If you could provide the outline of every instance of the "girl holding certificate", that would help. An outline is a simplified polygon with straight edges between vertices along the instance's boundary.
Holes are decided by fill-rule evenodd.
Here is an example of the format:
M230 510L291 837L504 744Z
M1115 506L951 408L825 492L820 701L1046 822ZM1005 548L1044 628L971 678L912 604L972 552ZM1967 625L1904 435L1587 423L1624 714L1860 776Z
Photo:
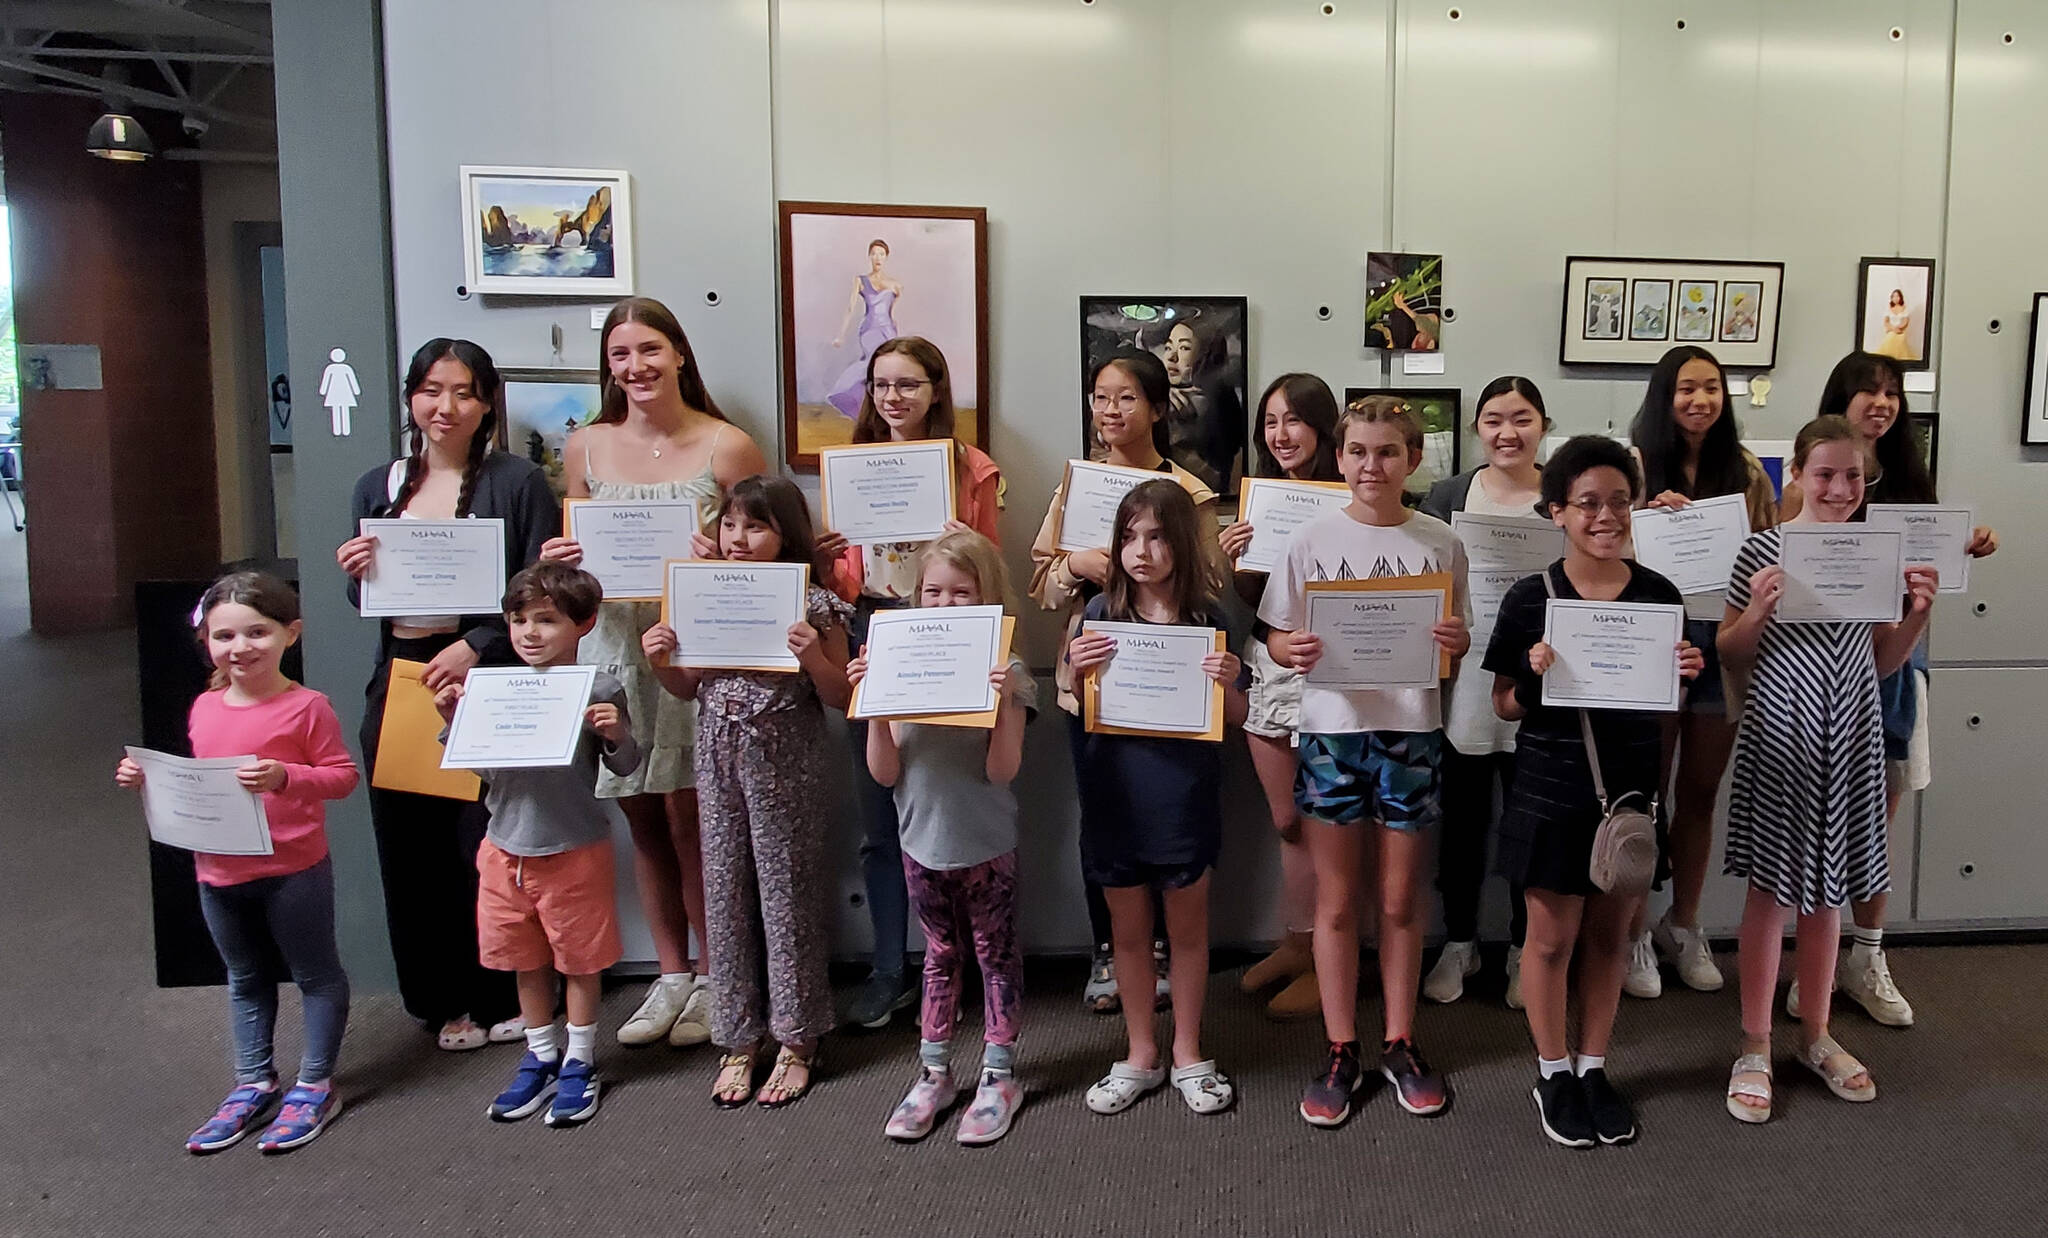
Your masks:
M871 775L865 758L868 724L854 720L848 724L854 756L854 780L865 831L861 854L875 945L870 977L851 1009L850 1022L877 1029L917 997L904 972L904 946L909 912L894 796ZM852 435L855 444L954 438L956 417L946 359L937 347L919 336L899 336L879 344L869 358L866 381ZM920 543L894 542L852 546L835 532L820 538L820 552L837 555L835 591L855 604L850 644L857 650L866 644L868 621L875 611L909 604L917 592ZM956 442L954 466L957 485L955 528L968 528L997 543L1002 481L999 468L987 454L966 442Z
M1938 501L1934 482L1904 412L1903 371L1892 357L1859 351L1843 358L1832 370L1822 392L1818 416L1844 416L1871 452L1876 469L1865 489L1866 504L1932 504ZM1888 820L1894 820L1905 791L1922 791L1932 782L1927 720L1928 658L1925 640L1916 643L1908 663L1880 682L1887 770L1886 808ZM1892 979L1882 944L1888 895L1882 892L1852 903L1852 949L1841 959L1835 986L1859 1004L1880 1024L1911 1027L1915 1013ZM1990 527L1975 527L1967 551L1974 558L1995 553L1999 539ZM1781 507L1784 520L1793 520L1803 508L1804 491L1797 482L1787 482ZM1800 991L1796 978L1786 993L1787 1013L1799 1017Z
M369 800L400 996L407 1012L438 1032L437 1044L444 1050L469 1050L524 1037L511 977L480 966L475 915L478 879L476 860L485 829L485 810L471 802L371 786ZM492 447L501 381L489 353L469 340L431 339L413 355L402 387L408 413L406 457L362 475L353 491L351 527L368 518L452 519L503 519L506 579L533 561L561 526L561 512L540 466ZM431 691L462 681L472 666L516 664L502 613L464 615L419 615L381 620L377 661L370 680L360 739L365 766L374 775L394 659L425 663L420 680ZM378 539L356 535L336 549L337 562L348 575L350 601L360 601L360 581L373 564Z
M1296 764L1294 745L1302 692L1301 674L1276 663L1264 647L1263 631L1256 630L1244 653L1251 675L1244 734L1280 842L1284 939L1277 949L1243 973L1241 988L1254 994L1276 984L1285 985L1266 1006L1268 1014L1280 1019L1314 1017L1320 1013L1312 944L1315 910L1314 863L1303 841L1294 795ZM1336 461L1337 400L1325 382L1312 374L1292 373L1276 377L1259 400L1258 475L1298 481L1340 482ZM1235 565L1251 544L1255 530L1250 522L1240 521L1225 528L1218 539L1222 551ZM1238 568L1233 577L1240 597L1255 610L1269 573Z
M678 644L673 627L657 621L641 639L662 688L699 706L695 772L701 808L708 951L711 960L710 1039L724 1050L713 1095L716 1105L732 1109L754 1100L766 1109L786 1106L806 1095L813 1080L818 1039L833 1026L825 916L831 880L823 842L830 815L824 780L824 707L844 709L850 697L846 621L852 607L814 582L807 589L804 618L789 628L786 646L801 668L794 672L684 668L668 664ZM731 562L815 563L814 529L802 491L786 478L751 477L736 483L717 511L717 558ZM756 1093L755 1070L766 1037L779 1043L772 1071Z
M1478 920L1489 839L1494 822L1496 786L1503 805L1512 797L1516 727L1493 711L1490 680L1476 666L1453 682L1446 710L1446 745L1443 752L1443 812L1437 880L1445 920L1446 945L1422 985L1424 996L1443 1004L1462 997L1466 979L1478 972ZM1537 460L1542 439L1552 426L1539 389L1526 377L1506 376L1493 380L1480 393L1472 427L1486 454L1485 465L1433 485L1419 506L1424 513L1453 524L1457 512L1496 517L1530 518L1540 505L1542 472ZM1512 1009L1521 1006L1519 978L1527 915L1520 888L1511 882L1506 1001Z
M1195 475L1168 460L1170 383L1162 360L1147 351L1123 350L1093 364L1088 385L1093 429L1105 447L1103 463L1157 472L1185 488L1196 508L1201 559L1219 589L1224 571L1214 535L1216 494ZM1054 493L1030 553L1033 567L1029 593L1044 609L1063 611L1062 655L1057 664L1058 704L1070 717L1070 733L1077 756L1084 736L1081 709L1064 655L1065 644L1075 632L1086 604L1102 592L1113 571L1113 557L1108 547L1071 552L1058 549L1065 496L1064 482ZM1112 1014L1120 1004L1108 906L1098 886L1084 881L1094 947L1093 965L1082 997L1089 1010ZM1155 944L1155 1002L1164 1005L1170 989L1163 941ZM1163 919L1163 911L1155 905L1155 919Z
M1660 996L1659 952L1674 964L1681 980L1692 989L1715 992L1725 982L1698 928L1698 910L1711 856L1714 811L1734 739L1715 648L1715 621L1692 618L1687 625L1687 639L1706 653L1706 666L1688 694L1680 714L1674 805L1670 826L1672 904L1652 931L1638 923L1626 991L1639 999ZM1667 351L1652 371L1643 402L1630 428L1631 438L1642 465L1645 496L1638 505L1655 509L1684 507L1696 499L1743 494L1752 530L1768 529L1777 523L1774 489L1759 461L1740 444L1740 429L1726 405L1726 376L1718 360L1706 348L1681 344Z
M1112 942L1120 975L1142 975L1152 958L1155 894L1164 904L1165 930L1171 943L1173 1034L1170 1054L1161 1054L1153 1011L1143 1002L1121 1003L1128 1036L1128 1051L1086 1095L1087 1107L1099 1114L1117 1114L1169 1081L1197 1114L1221 1112L1234 1101L1234 1086L1199 1046L1207 983L1209 879L1221 841L1221 746L1206 739L1152 735L1084 733L1076 744L1084 876L1101 888L1110 910ZM1143 483L1124 496L1116 515L1112 540L1117 549L1103 593L1086 604L1085 618L1119 623L1222 627L1198 510L1184 487L1164 478ZM1069 681L1076 684L1106 667L1118 651L1117 637L1085 631L1073 637L1062 657ZM1202 673L1223 686L1225 722L1241 725L1247 709L1238 656L1219 650L1202 658Z
M663 692L641 648L642 637L660 618L659 601L607 600L579 650L579 660L615 677L625 688L634 737L645 759L625 775L600 767L595 788L598 797L617 800L632 832L636 884L661 973L617 1034L622 1045L648 1045L664 1040L680 1048L710 1039L708 967L689 955L690 933L705 941L704 885L691 755L695 718L692 703ZM689 342L670 310L654 299L630 296L613 306L600 335L601 410L593 423L573 432L564 447L568 498L620 501L693 501L703 519L735 482L764 471L767 463L750 435L728 421L708 392ZM558 536L545 545L542 556L574 566L583 559L577 542ZM674 558L690 557L688 548L676 547Z
M1604 813L1600 787L1614 800L1631 793L1653 802L1662 788L1664 720L1659 714L1613 709L1585 710L1545 705L1542 684L1556 657L1545 637L1548 599L1682 605L1682 594L1668 579L1628 558L1631 508L1640 496L1640 478L1627 448L1603 435L1574 436L1559 448L1542 472L1542 504L1568 537L1566 555L1539 574L1519 581L1506 593L1482 666L1491 676L1490 704L1500 719L1518 725L1513 789L1501 819L1497 867L1515 889L1525 890L1528 924L1520 990L1538 1057L1539 1075L1533 1090L1543 1133L1561 1145L1578 1148L1629 1142L1637 1133L1632 1108L1608 1079L1605 1064L1631 950L1630 926L1642 896L1603 892L1589 878L1594 839ZM1574 954L1578 955L1579 1053L1574 1061L1568 1042L1569 980ZM1683 641L1674 652L1681 677L1696 678L1704 664L1702 652ZM1595 737L1596 754L1587 752L1581 714Z
M273 851L266 855L195 854L201 910L227 970L236 1084L214 1116L189 1136L186 1149L197 1155L228 1149L275 1114L257 1140L262 1152L283 1152L315 1139L342 1107L331 1081L347 1018L350 986L335 941L334 877L324 829L324 802L350 795L359 778L329 699L284 677L279 661L302 629L297 591L271 576L246 571L219 579L199 603L198 635L215 670L209 690L193 703L189 722L193 755L202 758L253 756L237 774L241 786L262 796ZM301 1063L294 1086L281 1090L271 1050L278 1003L272 958L284 959L301 994L305 1028ZM124 757L115 774L119 786L140 790L145 776L136 761Z
M1740 938L1743 1047L1731 1073L1726 1104L1742 1122L1764 1122L1772 1115L1771 1021L1787 908L1797 912L1797 964L1802 987L1800 1061L1845 1101L1873 1101L1877 1088L1867 1069L1828 1034L1831 993L1837 969L1840 910L1845 901L1869 899L1889 889L1880 678L1904 665L1924 629L1938 583L1932 567L1908 566L1899 586L1911 602L1899 623L1777 621L1773 616L1787 589L1780 531L1753 534L1736 560L1719 638L1722 657L1751 677L1735 751L1724 871L1749 882ZM1845 418L1817 418L1799 432L1790 469L1805 495L1798 525L1847 523L1864 504L1868 457L1863 439Z

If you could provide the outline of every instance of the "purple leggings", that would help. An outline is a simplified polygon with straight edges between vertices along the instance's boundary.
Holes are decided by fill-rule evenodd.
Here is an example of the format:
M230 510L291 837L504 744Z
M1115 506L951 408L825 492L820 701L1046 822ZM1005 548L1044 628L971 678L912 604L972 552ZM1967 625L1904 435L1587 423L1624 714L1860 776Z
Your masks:
M1023 983L1022 960L1018 942L1016 890L1017 854L1014 850L972 867L952 870L926 869L906 854L903 861L910 897L926 941L921 1015L922 1039L933 1042L949 1041L955 1024L960 978L970 940L984 980L985 1039L990 1045L1014 1045L1018 1039Z

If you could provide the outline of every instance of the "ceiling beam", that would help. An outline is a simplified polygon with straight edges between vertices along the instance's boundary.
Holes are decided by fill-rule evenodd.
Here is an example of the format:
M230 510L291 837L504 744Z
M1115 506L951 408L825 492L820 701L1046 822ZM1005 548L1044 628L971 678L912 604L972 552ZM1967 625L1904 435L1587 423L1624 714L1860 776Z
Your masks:
M0 69L11 69L67 85L90 88L140 104L195 116L221 123L274 132L274 121L176 97L156 91L56 68L12 55L0 54Z
M0 25L11 30L67 32L117 38L151 36L190 38L255 52L269 52L271 43L267 28L267 9L243 8L241 20L227 20L227 9L216 5L155 3L151 0L121 0L116 4L99 0L7 0L0 8ZM260 28L247 20L261 12L266 22Z
M18 54L28 54L37 59L116 60L151 60L160 55L174 62L241 65L270 65L273 57L263 53L191 52L167 50L160 52L127 48L53 48L45 46L33 49L24 48L10 49Z

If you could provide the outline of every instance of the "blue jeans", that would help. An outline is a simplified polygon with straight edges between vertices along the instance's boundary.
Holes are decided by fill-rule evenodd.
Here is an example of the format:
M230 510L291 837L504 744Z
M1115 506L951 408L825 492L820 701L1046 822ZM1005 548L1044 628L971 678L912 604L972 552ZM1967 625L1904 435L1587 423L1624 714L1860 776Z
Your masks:
M301 872L226 886L199 885L201 906L212 937L227 966L230 1015L237 1083L261 1082L276 1076L272 1045L278 1004L274 961L280 956L301 993L305 1033L299 1081L314 1083L328 1079L333 1073L349 1011L349 983L336 947L334 887L331 857Z
M905 969L905 941L909 917L909 901L900 846L899 821L892 790L874 781L866 760L868 723L848 722L853 761L853 788L863 827L863 840L860 851L874 941L871 967L877 974L903 976ZM900 606L864 596L858 601L851 629L851 648L857 653L866 644L869 619L875 610Z

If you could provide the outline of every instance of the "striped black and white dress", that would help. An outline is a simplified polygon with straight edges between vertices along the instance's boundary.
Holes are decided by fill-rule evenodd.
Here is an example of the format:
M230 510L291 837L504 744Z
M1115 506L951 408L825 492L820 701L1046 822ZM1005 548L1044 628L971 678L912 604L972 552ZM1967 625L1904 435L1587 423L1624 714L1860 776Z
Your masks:
M1883 736L1871 623L1784 623L1772 621L1762 632L1736 741L1724 870L1772 894L1779 904L1808 913L1888 891ZM1781 560L1781 534L1775 529L1752 534L1736 559L1727 596L1731 606L1748 607L1752 574Z

